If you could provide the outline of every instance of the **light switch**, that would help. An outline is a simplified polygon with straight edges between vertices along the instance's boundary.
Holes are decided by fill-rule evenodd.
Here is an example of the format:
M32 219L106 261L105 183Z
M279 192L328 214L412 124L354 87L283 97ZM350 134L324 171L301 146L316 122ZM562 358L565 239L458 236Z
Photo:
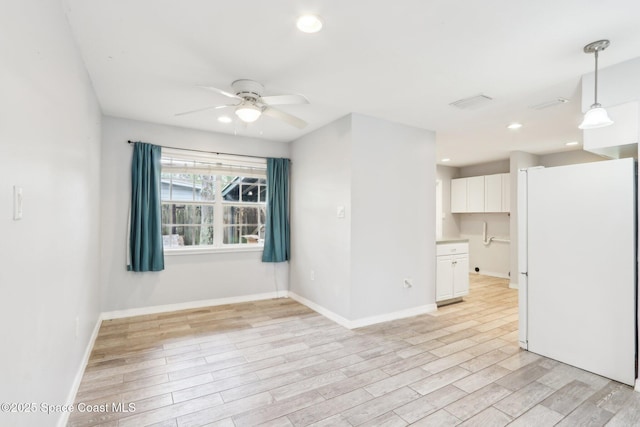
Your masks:
M344 218L345 216L345 207L343 206L338 206L337 209L337 214L336 212L337 218Z
M23 191L22 187L14 186L14 220L20 220L22 217L23 193Z

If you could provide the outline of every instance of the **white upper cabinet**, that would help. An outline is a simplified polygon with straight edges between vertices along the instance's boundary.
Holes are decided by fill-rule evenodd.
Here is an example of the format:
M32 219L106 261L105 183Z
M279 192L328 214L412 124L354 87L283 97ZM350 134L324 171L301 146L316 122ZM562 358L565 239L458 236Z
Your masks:
M485 176L478 176L476 177L471 177L467 178L467 206L468 212L485 212Z
M501 174L502 180L502 201L501 206L502 204L501 212L506 212L506 213L510 212L510 173Z
M467 212L467 181L466 177L461 179L451 179L451 213L462 213Z
M485 189L485 207L484 212L502 212L502 177L501 173L496 175L489 175L484 177Z
M505 212L510 212L510 173L454 179L451 180L451 213L457 213Z

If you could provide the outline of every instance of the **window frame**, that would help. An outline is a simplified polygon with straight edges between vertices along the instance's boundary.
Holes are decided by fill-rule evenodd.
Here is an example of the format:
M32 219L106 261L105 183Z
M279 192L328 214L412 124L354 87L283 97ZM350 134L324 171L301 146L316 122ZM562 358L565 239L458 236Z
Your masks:
M258 202L249 202L224 200L223 194L223 176L237 176L245 178L252 178L263 179L266 184L257 184L266 186L267 175L266 170L266 159L208 153L196 152L185 150L163 148L162 153L161 173L173 173L172 169L166 170L164 160L170 159L188 162L197 162L208 166L206 173L216 176L214 183L214 201L195 200L189 201L164 199L161 194L161 205L183 204L200 205L209 205L213 207L213 245L197 245L174 247L163 247L165 255L186 255L227 252L247 252L262 251L265 243L261 240L256 243L223 243L225 229L231 225L224 225L224 209L229 206L248 207L264 209L266 215L266 190L264 202L260 200L260 193L258 189ZM193 173L197 174L206 172L193 166ZM258 227L266 226L260 220L260 212L258 212ZM172 226L163 222L162 227ZM184 166L185 171L190 167ZM236 224L240 227L244 224Z

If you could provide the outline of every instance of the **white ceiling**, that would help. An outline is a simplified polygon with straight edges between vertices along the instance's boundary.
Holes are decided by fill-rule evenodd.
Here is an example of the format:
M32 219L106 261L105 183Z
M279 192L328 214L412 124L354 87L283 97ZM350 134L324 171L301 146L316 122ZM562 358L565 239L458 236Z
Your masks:
M399 0L394 2L363 0L111 0L107 1L63 0L68 18L80 48L104 114L185 127L252 136L274 141L291 141L352 111L437 132L437 157L451 157L450 166L460 166L507 158L510 151L521 150L539 154L566 150L565 142L582 139L577 126L580 120L580 75L593 71L593 56L582 53L584 44L607 37L612 44L600 57L601 68L640 56L640 0ZM175 113L212 105L227 104L230 99L197 86L205 85L228 89L233 79L250 78L265 84L267 95L302 92L312 103L281 108L310 122L302 131L266 116L246 127L238 123L220 124L215 117L232 111L215 110L175 117ZM297 16L303 13L317 13L324 19L324 29L318 34L303 34L294 27ZM482 93L495 99L486 108L464 112L449 106L450 102ZM570 98L570 103L538 111L527 107L559 97ZM525 124L519 131L508 131L505 126L514 120Z

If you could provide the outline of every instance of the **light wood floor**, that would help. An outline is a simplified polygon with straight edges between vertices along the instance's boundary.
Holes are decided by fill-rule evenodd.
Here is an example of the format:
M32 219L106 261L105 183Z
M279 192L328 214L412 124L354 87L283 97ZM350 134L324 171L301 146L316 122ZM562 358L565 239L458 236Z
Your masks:
M349 331L288 298L104 321L75 403L108 404L114 402L135 403L135 412L72 413L69 425L74 426L306 426L451 426L549 426L625 426L640 425L640 393L634 393L631 388L598 376L517 348L517 291L508 289L506 280L471 275L471 294L462 303L440 308L438 312Z

